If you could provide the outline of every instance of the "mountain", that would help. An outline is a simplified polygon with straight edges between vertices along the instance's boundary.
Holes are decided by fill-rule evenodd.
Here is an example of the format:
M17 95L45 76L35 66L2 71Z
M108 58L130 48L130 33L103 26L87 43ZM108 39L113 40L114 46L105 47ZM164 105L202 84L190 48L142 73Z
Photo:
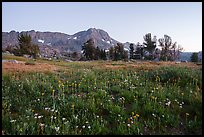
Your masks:
M81 48L84 43L91 38L94 40L96 46L97 46L101 49L107 49L117 44L119 42L118 41L111 38L107 32L101 29L91 28L87 30L78 32L72 35L56 32L41 32L32 30L30 31L26 31L18 32L14 31L8 32L2 32L2 49L4 49L8 46L14 46L18 44L18 35L22 33L26 33L31 36L32 40L32 42L39 45L41 52L41 53L48 54L54 51L59 53L62 52L73 52L75 51L80 53L81 52Z
M190 58L192 54L192 52L181 52L180 55L179 60L184 61L190 61Z

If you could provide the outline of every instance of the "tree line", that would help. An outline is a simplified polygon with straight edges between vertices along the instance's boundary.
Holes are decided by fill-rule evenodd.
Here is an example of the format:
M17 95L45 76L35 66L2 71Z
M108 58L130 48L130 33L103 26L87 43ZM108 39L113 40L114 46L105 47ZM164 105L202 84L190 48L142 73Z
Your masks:
M152 60L156 59L164 61L174 61L179 58L180 53L184 49L179 45L177 45L177 42L172 42L171 36L165 35L164 34L164 38L162 38L158 39L158 46L156 36L152 37L150 32L144 36L144 40L143 44L137 43L135 47L133 43L131 43L129 47L129 51L125 50L124 51L124 46L122 43L118 43L114 46L109 48L107 53L105 50L101 50L97 47L96 46L93 39L90 39L82 45L83 54L86 60L96 60L100 59L107 60L107 59L112 60L122 60L135 59ZM161 49L157 48L160 47Z
M133 59L152 60L157 59L161 61L174 61L179 58L180 54L183 49L180 45L177 45L177 42L172 42L172 40L170 36L166 35L164 35L164 37L157 40L156 36L152 37L151 33L149 33L144 36L143 37L144 41L142 45L138 42L135 46L133 43L130 43L129 48L129 50L125 50L123 45L122 43L118 43L114 46L113 46L108 49L101 49L97 46L92 38L90 39L82 45L82 51L83 57L82 55L81 60L115 60L113 61L122 60L127 61L128 59L135 60ZM7 46L6 51L8 51L13 54L18 56L29 55L33 57L33 58L37 58L40 54L40 50L38 45L32 43L32 39L30 35L24 34L20 34L18 37L18 45L15 45L15 48L11 47L12 46ZM198 62L198 53L193 53L190 60L193 62ZM73 56L73 57L77 57L79 53L75 52L74 51ZM158 46L157 44L158 41Z

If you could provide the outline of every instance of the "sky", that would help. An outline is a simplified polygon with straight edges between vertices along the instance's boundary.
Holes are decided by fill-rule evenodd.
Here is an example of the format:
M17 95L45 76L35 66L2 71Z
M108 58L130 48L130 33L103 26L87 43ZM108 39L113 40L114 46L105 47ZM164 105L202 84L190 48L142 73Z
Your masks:
M13 30L20 32L33 30L43 32L45 31L65 33L71 35L77 32L87 30L91 28L101 29L107 32L114 39L123 43L127 42L136 43L138 42L143 43L144 41L143 36L148 33L151 33L152 37L163 38L165 34L171 37L172 41L183 47L185 52L195 52L202 51L202 2L2 2L2 32L9 32Z

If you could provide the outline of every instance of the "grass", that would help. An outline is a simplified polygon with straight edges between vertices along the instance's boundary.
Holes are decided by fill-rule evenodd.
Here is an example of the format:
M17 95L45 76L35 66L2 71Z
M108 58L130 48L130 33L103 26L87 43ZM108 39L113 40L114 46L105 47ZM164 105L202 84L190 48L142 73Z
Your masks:
M37 135L41 134L46 135L119 135L150 135L155 134L160 135L193 134L202 134L202 69L198 69L186 67L159 67L152 70L145 69L136 69L132 67L117 69L110 69L101 66L105 64L114 64L114 66L127 65L129 62L106 62L102 61L86 62L61 62L55 62L55 65L63 66L63 69L54 73L52 72L27 72L22 74L22 72L3 73L2 78L2 131L9 135Z

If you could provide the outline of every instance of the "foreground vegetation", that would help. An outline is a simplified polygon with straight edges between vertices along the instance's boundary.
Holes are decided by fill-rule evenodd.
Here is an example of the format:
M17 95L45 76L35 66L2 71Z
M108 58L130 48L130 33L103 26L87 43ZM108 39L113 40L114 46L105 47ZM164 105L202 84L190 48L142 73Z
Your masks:
M146 134L202 134L202 69L195 69L184 67L161 67L150 70L144 68L139 70L129 67L121 69L110 69L101 67L102 62L73 62L67 63L58 61L58 65L66 67L54 73L52 72L7 72L2 74L2 130L4 134L13 135L36 135L40 134L47 135L68 135L72 134L83 135L93 134L91 135L105 134L103 135L113 134L117 135L122 134L126 135L133 134L145 135ZM117 65L123 65L127 63L109 62L112 66Z

